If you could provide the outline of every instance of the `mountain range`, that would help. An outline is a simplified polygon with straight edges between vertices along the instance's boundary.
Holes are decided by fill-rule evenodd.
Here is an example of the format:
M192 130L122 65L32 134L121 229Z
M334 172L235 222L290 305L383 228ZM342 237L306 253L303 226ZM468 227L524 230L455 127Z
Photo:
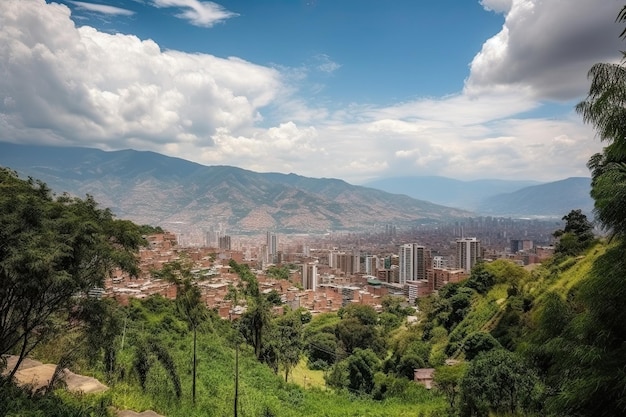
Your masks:
M385 224L408 225L470 216L469 212L374 189L350 184L339 179L309 178L293 174L258 173L230 166L207 166L151 152L128 150L108 152L87 148L67 148L0 143L0 165L12 169L24 177L29 176L43 181L57 194L64 192L81 197L92 195L101 206L110 208L118 217L129 219L141 224L159 225L170 230L181 224L205 227L221 224L233 232L257 232L271 230L286 232L322 232L328 230L360 230Z
M65 192L80 197L90 194L104 207L110 208L118 217L129 219L141 224L159 225L172 231L180 224L202 228L222 224L230 231L242 233L272 230L284 232L322 232L328 230L362 230L386 224L405 226L456 219L483 214L497 216L538 216L561 217L573 209L579 208L590 214L593 203L589 196L590 178L574 178L543 184L533 181L479 180L463 181L442 177L403 177L374 181L360 187L338 179L304 177L296 174L260 173L229 166L207 166L151 152L130 150L108 152L92 148L21 145L0 142L0 165L14 170L23 177L29 176L44 182L57 194Z

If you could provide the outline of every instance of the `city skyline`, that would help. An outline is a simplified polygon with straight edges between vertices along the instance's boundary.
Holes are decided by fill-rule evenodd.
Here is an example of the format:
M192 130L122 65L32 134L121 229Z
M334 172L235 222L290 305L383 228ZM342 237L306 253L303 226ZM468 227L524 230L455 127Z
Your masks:
M370 0L355 3L315 0L287 2L203 2L195 0L110 1L92 2L80 1L8 0L0 3L0 38L7 40L0 49L0 141L93 147L106 150L125 149L149 150L209 165L231 165L260 172L291 172L312 177L336 177L358 184L377 178L413 175L437 175L466 179L491 178L551 181L571 176L589 176L585 162L603 146L572 108L588 90L587 70L596 62L619 62L624 43L617 37L622 28L613 22L623 5L617 1L580 0L574 8L563 0L488 0L460 3L399 1L392 4Z

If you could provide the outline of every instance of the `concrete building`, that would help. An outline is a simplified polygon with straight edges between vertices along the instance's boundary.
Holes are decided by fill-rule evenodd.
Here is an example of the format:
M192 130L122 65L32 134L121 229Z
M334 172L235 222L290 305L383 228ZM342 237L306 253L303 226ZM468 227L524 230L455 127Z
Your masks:
M470 272L476 262L482 258L481 253L481 247L480 240L474 237L470 238L462 238L456 240L456 267L459 269L463 269L467 272Z
M399 283L404 284L408 281L426 280L426 272L430 267L432 263L430 251L423 246L419 245L416 243L412 243L408 244L405 244L400 247L399 258Z
M266 263L277 263L278 247L278 235L274 233L268 231L266 235Z
M301 265L302 269L302 287L306 290L311 290L316 291L318 286L318 276L317 265L314 263L305 263Z
M231 237L227 235L223 236L218 237L218 245L219 249L230 250L231 250Z

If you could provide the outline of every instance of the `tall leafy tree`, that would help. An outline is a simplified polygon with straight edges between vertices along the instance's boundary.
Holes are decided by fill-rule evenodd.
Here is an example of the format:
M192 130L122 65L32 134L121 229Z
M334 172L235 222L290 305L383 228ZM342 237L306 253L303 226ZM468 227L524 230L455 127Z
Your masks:
M108 209L99 209L94 199L89 196L84 200L63 195L55 198L44 183L30 179L25 181L8 169L0 168L0 355L15 353L20 357L10 373L11 379L26 355L42 342L54 335L67 320L62 318L75 310L78 300L77 295L85 294L95 286L102 286L105 278L117 266L133 274L137 273L136 251L144 241L135 225L130 221L117 220Z
M533 408L533 404L537 397L540 381L530 368L514 353L501 349L497 349L481 354L470 364L468 369L461 381L461 416L487 416L490 412L515 414Z
M591 68L588 75L591 80L591 84L587 98L576 106L576 111L582 115L584 121L594 126L601 141L608 143L601 153L596 154L587 162L592 174L592 189L591 194L595 201L594 206L596 217L601 223L613 233L622 236L626 235L626 67L623 60L620 64L606 63L598 63ZM623 6L617 18L617 22L626 22L626 6ZM620 35L621 39L626 39L626 29Z

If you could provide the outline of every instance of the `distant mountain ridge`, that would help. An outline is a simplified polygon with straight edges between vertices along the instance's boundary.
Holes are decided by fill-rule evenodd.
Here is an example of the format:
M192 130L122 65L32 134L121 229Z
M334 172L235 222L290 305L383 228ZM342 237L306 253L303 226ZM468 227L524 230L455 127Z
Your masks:
M151 152L128 150L109 152L87 148L62 148L46 146L19 145L0 142L0 165L13 169L23 176L29 176L44 181L56 193L66 192L82 197L89 193L104 207L109 207L118 217L130 219L138 223L155 225L184 224L202 227L221 223L234 232L256 232L269 230L303 232L345 229L350 230L364 229L387 223L402 225L467 217L469 212L361 186L355 186L338 179L319 179L303 177L295 174L259 173L228 166L207 166Z
M486 179L482 180L464 181L444 177L430 176L406 177L389 178L370 182L365 185L390 192L398 193L444 205L472 211L481 215L516 217L561 217L574 209L581 209L585 214L592 215L593 201L590 196L591 179L587 177L575 177L547 183L540 183L536 181L518 181Z
M580 209L589 216L592 214L594 203L590 196L591 184L591 178L585 177L573 177L562 180L523 188L512 193L495 195L482 201L478 208L479 212L487 214L514 216L540 216L561 217L575 209Z
M485 179L465 181L439 176L406 176L381 179L368 182L363 185L389 192L408 195L413 198L420 199L443 205L474 211L478 209L484 199L499 194L514 192L525 187L541 184L537 181L523 180L509 180Z

